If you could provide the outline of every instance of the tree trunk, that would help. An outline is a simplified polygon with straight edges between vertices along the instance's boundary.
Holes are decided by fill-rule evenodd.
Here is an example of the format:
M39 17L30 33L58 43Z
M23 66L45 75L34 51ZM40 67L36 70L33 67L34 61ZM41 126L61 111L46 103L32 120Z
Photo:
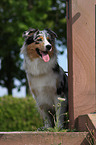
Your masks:
M8 95L12 95L12 88L10 86L6 89L8 89Z
M33 7L33 1L32 0L28 0L28 10L30 11Z
M26 96L30 96L31 94L30 90L27 79L26 82Z
M8 77L6 83L5 82L5 87L6 87L8 91L8 95L12 95L12 90L15 86L14 87L14 82L12 77L11 74L8 73Z

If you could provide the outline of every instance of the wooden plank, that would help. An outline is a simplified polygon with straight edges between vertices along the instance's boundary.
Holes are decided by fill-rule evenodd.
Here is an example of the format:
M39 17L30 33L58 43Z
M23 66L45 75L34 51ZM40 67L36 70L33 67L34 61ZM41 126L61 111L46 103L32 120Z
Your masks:
M0 132L0 145L62 145L60 144L65 145L65 144L68 145L72 145L70 144L76 145L80 145L80 144L84 145L84 144L88 145L88 140L87 142L86 138L88 134L87 132L85 133L79 132L81 133L77 132Z
M69 118L70 122L69 124L71 128L74 128L74 109L73 94L73 56L72 41L72 21L71 17L72 19L71 13L72 15L71 10L71 1L66 3L66 7L67 11L66 9L67 15L67 46L68 50L67 48L68 52L68 94L69 108Z
M79 115L89 114L87 113L95 112L96 110L96 105L95 86L95 64L96 66L95 59L95 10L96 0L73 0L69 1L69 19L67 19L68 24L67 25L67 29L68 34L67 38L68 46L68 51L69 71L69 97L69 107L70 123L70 127L73 128L75 123L76 117L77 119ZM68 4L67 6L67 11L68 9Z
M94 142L94 145L96 144L96 113L92 113L94 114L88 114L79 116L78 119L78 130L81 131L86 131L90 133L92 138L93 138Z

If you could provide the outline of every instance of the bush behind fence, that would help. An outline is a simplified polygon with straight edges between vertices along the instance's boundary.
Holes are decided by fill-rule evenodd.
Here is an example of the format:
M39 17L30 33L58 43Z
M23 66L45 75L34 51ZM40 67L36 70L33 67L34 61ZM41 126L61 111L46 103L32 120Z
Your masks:
M41 119L36 107L36 104L33 98L31 97L21 98L17 98L10 96L3 96L5 97L0 97L0 131L33 131L37 130L37 128L41 127L43 125L42 120L43 119Z

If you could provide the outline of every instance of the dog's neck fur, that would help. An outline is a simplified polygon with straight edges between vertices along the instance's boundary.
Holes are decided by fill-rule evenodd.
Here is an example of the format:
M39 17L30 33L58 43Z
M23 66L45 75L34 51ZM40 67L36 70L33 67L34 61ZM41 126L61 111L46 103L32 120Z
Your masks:
M48 72L52 71L52 69L55 65L57 62L57 57L55 51L54 54L50 60L49 62L44 62L41 58L37 58L32 61L31 59L30 61L30 59L27 55L26 49L25 48L22 48L21 50L22 53L24 54L24 62L23 66L26 72L31 74L35 76L41 75L46 73L50 73ZM23 49L23 53L22 51L22 49ZM27 46L22 46L25 47Z

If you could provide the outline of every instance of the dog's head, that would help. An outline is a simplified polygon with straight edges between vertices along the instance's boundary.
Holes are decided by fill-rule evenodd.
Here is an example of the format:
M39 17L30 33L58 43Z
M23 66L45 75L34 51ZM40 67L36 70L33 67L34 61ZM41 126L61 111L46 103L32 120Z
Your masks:
M29 30L24 32L23 35L23 36L25 39L25 44L27 49L27 53L30 59L32 60L32 59L40 57L41 58L46 62L47 62L51 59L50 58L54 53L54 40L56 36L57 38L57 36L53 31L49 29L45 29L41 31L40 31L37 29L29 29Z

